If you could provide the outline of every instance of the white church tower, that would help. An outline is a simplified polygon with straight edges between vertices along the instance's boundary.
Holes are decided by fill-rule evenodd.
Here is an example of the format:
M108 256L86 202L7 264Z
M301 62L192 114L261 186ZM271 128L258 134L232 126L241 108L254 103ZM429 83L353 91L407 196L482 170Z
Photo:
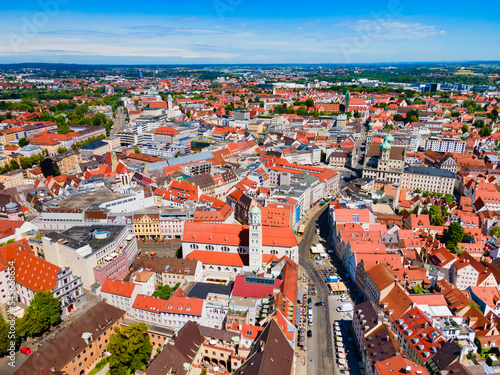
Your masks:
M167 105L169 110L173 110L173 99L171 94L169 94L167 100Z
M262 230L261 211L256 205L249 212L249 267L251 272L256 272L261 269L262 265Z

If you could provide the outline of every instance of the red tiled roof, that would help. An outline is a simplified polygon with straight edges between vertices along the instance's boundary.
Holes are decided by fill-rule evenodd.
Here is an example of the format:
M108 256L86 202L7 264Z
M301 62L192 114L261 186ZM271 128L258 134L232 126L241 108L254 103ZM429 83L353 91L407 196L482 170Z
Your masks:
M248 246L249 232L249 226L236 224L218 224L204 223L186 222L183 235L183 242L188 242L225 245L242 246ZM262 245L267 246L292 247L297 245L297 241L291 228L283 228L262 226Z
M277 279L274 280L274 283L260 283L255 280L260 280L264 281L269 279L260 278L256 277L252 277L251 279L244 275L240 275L235 277L235 279L232 294L234 296L242 297L259 298L274 294L274 289L278 289L281 284L281 280Z
M35 256L31 252L29 245L26 240L21 240L7 245L0 248L0 263L15 262L15 282L35 292L46 290L52 290L57 284L57 274L61 268Z
M243 255L232 253L226 253L222 256L219 252L207 251L195 250L185 257L186 259L197 260L204 264L237 267L243 267L244 265L248 265L248 255Z
M114 280L107 278L104 282L101 288L101 292L127 297L131 297L135 288L135 284L134 284L120 280Z

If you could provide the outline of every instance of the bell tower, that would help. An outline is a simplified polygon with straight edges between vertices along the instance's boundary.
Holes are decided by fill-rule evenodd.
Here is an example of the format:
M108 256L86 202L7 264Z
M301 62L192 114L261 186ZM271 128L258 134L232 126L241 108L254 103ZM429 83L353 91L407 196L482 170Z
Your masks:
M257 272L262 266L262 228L261 211L256 205L249 211L249 267L251 272Z

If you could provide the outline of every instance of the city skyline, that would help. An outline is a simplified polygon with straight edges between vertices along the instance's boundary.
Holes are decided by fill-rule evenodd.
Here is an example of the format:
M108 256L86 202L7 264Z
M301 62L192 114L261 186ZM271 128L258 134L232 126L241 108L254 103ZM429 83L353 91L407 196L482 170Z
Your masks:
M260 64L313 63L322 64L484 60L500 60L500 53L491 47L500 41L500 23L488 19L483 9L467 7L463 0L452 5L426 1L414 2L403 2L392 0L377 3L362 1L353 4L318 1L312 7L295 1L284 5L259 1L251 3L237 0L194 1L189 4L150 2L146 8L128 1L112 1L102 4L92 0L84 4L63 0L48 0L17 3L3 3L0 8L6 19L0 29L0 63L42 62L53 63L110 64ZM499 6L491 2L486 2L494 8Z

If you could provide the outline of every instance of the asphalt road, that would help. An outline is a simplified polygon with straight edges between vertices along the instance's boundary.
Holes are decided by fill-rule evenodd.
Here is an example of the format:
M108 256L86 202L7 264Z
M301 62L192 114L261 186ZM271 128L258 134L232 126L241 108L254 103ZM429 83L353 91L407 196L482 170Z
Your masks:
M322 209L315 214L309 222L304 232L302 240L299 245L299 255L300 263L308 273L309 277L309 281L315 284L315 288L318 294L313 298L313 326L307 328L312 330L313 334L312 338L308 339L307 348L309 362L308 363L308 374L332 374L334 371L332 329L330 323L330 318L327 300L329 295L325 282L318 273L310 256L310 249L315 237L315 229L318 224L321 228L322 232L326 234L327 224L328 205L325 205ZM324 301L327 305L316 307L314 303L320 301Z
M111 127L110 135L114 135L121 131L122 130L125 118L125 115L123 111L123 107L121 106L117 108L116 118L115 116L114 120L114 124L112 128Z

